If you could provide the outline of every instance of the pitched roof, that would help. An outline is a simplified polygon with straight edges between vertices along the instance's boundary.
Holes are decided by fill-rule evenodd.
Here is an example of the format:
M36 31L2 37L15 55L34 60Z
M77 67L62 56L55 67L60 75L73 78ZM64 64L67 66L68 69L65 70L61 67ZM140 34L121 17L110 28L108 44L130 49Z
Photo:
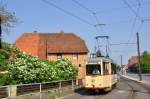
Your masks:
M46 41L47 43L47 49L48 53L87 53L88 51L87 47L83 39L82 39L78 36L73 33L66 33L62 32L58 33L41 33L33 32L29 33L25 33L20 37L16 40L15 45L19 45L16 47L20 48L19 42L21 45L26 44L26 49L30 49L31 48L27 48L29 43L34 45L36 43L38 43L39 48L37 49L42 49L44 47L45 49L46 45ZM34 39L36 38L36 40L33 40ZM33 41L37 41L35 42ZM23 48L22 50L24 50Z
M47 47L48 53L84 53L86 52L87 54L88 50L84 41L85 40L83 40L79 37L76 35L72 33L39 33L40 41L44 43L45 42L47 41Z

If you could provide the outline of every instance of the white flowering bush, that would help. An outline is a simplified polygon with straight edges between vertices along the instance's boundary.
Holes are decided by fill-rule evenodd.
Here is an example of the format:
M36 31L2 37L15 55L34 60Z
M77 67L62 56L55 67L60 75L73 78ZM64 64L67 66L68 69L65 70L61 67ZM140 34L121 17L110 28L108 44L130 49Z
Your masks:
M76 78L77 72L76 66L72 64L69 60L64 59L60 59L62 60L59 60L55 62L54 63L56 74L57 79L56 77L55 80L60 80L75 79Z
M62 80L73 79L75 78L77 74L77 70L75 66L69 61L64 59L53 62L47 61L43 61L39 59L36 57L29 55L24 54L20 51L17 49L13 49L13 53L15 53L14 57L10 61L8 65L9 75L9 79L10 79L14 82L18 84L23 83L27 83L44 82L56 80Z

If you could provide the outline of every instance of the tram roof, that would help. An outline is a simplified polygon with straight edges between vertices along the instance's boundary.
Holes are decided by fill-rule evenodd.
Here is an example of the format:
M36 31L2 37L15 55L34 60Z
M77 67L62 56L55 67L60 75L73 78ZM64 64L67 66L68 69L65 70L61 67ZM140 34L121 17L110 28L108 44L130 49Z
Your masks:
M87 64L91 64L89 63L94 64L96 64L102 61L108 62L112 62L113 60L109 58L105 57L95 57L93 58L88 58Z

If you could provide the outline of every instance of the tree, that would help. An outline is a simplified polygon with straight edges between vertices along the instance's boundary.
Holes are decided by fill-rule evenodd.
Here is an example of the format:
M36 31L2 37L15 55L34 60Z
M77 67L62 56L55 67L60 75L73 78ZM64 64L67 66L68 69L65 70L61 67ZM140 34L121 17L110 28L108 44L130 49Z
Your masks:
M2 47L2 31L8 32L9 30L9 28L13 27L17 22L18 24L18 22L17 18L16 18L14 13L9 12L6 8L6 5L0 4L0 50Z
M100 50L97 50L96 53L96 57L101 57L102 55Z
M0 73L2 71L6 71L7 70L7 66L10 54L11 50L11 48L10 44L6 43L7 42L2 42L3 47L2 45L2 47L4 48L0 49Z
M145 73L150 73L150 60L149 62L150 58L150 53L148 51L144 51L141 56L141 61L142 71Z

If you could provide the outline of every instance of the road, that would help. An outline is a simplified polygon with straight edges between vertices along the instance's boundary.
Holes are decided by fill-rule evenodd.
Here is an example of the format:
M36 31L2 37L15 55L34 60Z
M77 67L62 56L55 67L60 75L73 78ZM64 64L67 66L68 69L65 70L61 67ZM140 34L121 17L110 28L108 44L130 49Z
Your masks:
M79 90L76 90L74 94L70 94L70 95L60 98L63 99L150 99L150 86L146 87L146 88L142 85L136 82L122 78L121 78L116 87L110 92L89 92L83 89Z

